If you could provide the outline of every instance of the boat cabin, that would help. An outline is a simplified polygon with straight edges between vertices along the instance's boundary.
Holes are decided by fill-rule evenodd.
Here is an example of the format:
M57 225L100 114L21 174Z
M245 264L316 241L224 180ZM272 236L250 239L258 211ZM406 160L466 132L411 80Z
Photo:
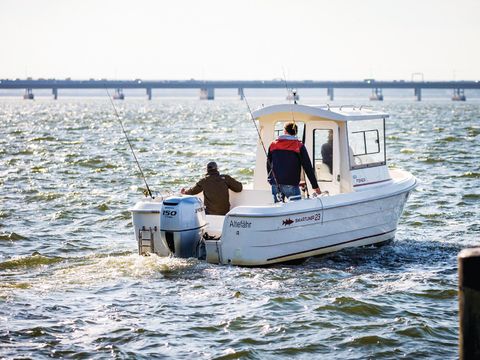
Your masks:
M311 106L296 104L279 104L265 107L253 112L254 119L258 121L259 132L267 151L270 143L282 134L285 123L294 121L298 127L297 137L303 142L309 154L321 191L328 191L330 195L360 191L383 183L391 180L386 163L385 122L388 114L361 107L345 106L336 107L324 106ZM271 188L267 180L266 155L260 139L257 145L253 190L270 190ZM311 184L307 181L309 194L312 194Z

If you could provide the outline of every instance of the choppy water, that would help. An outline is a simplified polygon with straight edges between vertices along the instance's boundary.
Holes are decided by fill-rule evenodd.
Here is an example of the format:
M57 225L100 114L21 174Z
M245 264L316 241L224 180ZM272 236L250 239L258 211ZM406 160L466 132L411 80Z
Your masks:
M311 260L302 265L265 268L245 268L211 265L199 261L137 256L128 209L142 196L142 183L108 99L21 100L0 99L0 358L189 358L219 359L336 358L342 359L457 358L458 319L456 257L460 249L479 245L480 163L480 101L461 103L440 100L415 103L408 99L375 104L391 113L387 131L389 163L410 170L422 181L411 197L399 225L396 243L380 248L351 249ZM174 191L200 177L207 162L215 158L223 170L247 183L252 179L255 142L255 130L247 118L245 104L232 98L203 103L195 99L157 99L153 101L129 99L116 103L152 188L163 192ZM273 99L250 99L253 107Z

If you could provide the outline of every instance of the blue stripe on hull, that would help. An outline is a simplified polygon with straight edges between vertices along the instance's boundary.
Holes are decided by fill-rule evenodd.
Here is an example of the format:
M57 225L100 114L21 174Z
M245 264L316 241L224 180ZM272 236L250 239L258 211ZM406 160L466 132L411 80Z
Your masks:
M299 252L289 254L267 259L267 261L271 261L279 259L297 255L311 252L331 247L335 247L341 245L349 243L379 236L385 235L393 232L397 230L395 229L391 230L383 233L372 235L367 236L335 244L336 245L329 245L316 248Z

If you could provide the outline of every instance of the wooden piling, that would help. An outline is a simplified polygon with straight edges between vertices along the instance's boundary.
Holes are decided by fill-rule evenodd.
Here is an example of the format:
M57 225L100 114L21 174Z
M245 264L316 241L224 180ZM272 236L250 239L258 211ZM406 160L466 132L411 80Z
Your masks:
M463 360L480 359L480 248L473 248L471 249L465 249L460 252L458 256L459 296L459 359Z

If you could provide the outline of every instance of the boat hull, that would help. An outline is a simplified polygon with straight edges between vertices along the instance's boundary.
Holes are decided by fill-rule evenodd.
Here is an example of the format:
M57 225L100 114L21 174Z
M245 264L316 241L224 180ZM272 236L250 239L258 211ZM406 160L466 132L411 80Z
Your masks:
M283 204L269 212L265 208L260 211L233 211L225 217L221 240L206 241L207 261L215 263L249 266L266 265L291 261L332 252L349 247L372 245L394 239L398 221L402 213L409 194L417 183L413 182L389 192L388 190L379 195L377 191L368 191L348 196L339 195L330 197L322 197Z

